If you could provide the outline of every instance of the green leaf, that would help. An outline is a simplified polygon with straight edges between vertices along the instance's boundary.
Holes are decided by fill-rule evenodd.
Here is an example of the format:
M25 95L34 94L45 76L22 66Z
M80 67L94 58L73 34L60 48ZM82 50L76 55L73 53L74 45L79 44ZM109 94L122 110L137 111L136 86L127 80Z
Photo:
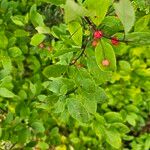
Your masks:
M31 137L31 133L28 129L24 129L20 131L19 131L18 135L19 137L18 142L23 144L27 142L26 141ZM22 133L23 133L23 134L22 135Z
M140 111L138 107L132 104L126 106L126 110L129 112L132 112L139 113L139 111Z
M50 34L50 28L45 26L39 26L35 28L38 32L40 34Z
M86 16L87 12L87 10L82 6L74 2L74 0L66 0L65 9L65 17L64 15L65 21L66 23L70 22L70 21L78 19L83 16Z
M127 115L126 119L129 124L133 126L137 125L136 124L137 115L133 113L131 113Z
M0 96L6 98L12 98L16 95L14 94L10 91L8 89L4 88L1 87L0 90Z
M104 30L106 35L111 35L115 34L120 31L124 29L123 28L121 21L115 16L106 16L102 22L103 26L104 24L103 30Z
M12 57L17 57L21 55L22 53L21 49L18 47L12 47L8 49L9 55Z
M121 60L123 61L119 61L120 69L126 72L132 71L131 70L131 66L128 61Z
M45 35L37 33L37 34L34 35L31 39L31 40L30 44L34 46L38 46L42 41L43 43L44 38L45 40Z
M84 106L88 112L93 114L96 113L97 107L97 101L93 99L89 98L84 98Z
M4 32L0 32L0 48L3 49L7 48L8 42L8 40Z
M128 43L131 45L137 46L146 45L150 45L150 39L149 41L150 37L150 33L148 32L132 32L134 33L130 33L126 35L126 40L131 42Z
M30 19L32 23L35 27L40 26L44 26L44 23L42 15L40 15L37 11L36 4L35 4L31 7L30 12Z
M71 37L76 44L80 46L82 45L82 38L83 34L82 27L79 22L73 21L74 22L70 22L68 25L68 29L71 35Z
M62 74L66 72L67 68L67 66L63 65L49 65L51 66L46 66L48 67L44 68L43 72L44 76L48 77L46 78L54 77L58 77L62 75Z
M17 29L16 31L15 29L14 35L15 33L15 37L22 37L29 36L29 32L25 32L27 31L21 29Z
M61 100L57 100L59 101L54 105L54 112L57 113L62 113L65 109L66 101Z
M126 134L126 133L130 132L130 130L127 126L122 123L112 123L110 128L115 129L120 133L122 134Z
M105 128L103 124L99 123L99 122L94 120L92 124L93 131L94 131L97 136L98 136L101 141L103 136L104 136Z
M68 108L68 111L72 117L80 122L85 123L87 123L89 120L89 115L87 111L80 101L77 99L73 98L69 98L67 99L68 101L68 106L67 104Z
M37 147L43 150L45 150L49 149L49 145L45 142L41 141L37 144Z
M42 122L38 121L33 123L32 122L31 126L34 130L36 133L42 133L46 130L45 129Z
M113 147L117 149L119 149L121 146L121 138L119 133L115 130L105 130L106 136L106 142L112 146Z
M134 24L135 18L135 14L134 9L130 1L131 0L121 0L118 2L114 3L114 7L117 15L121 21L124 27L125 33L128 33L130 31Z
M108 123L119 122L123 122L123 120L120 114L116 112L108 112L104 114L104 116L106 120Z
M30 84L30 89L33 95L37 94L36 93L36 88L35 83L34 85L31 81Z
M89 72L91 73L97 84L99 84L99 85L106 82L106 81L110 80L111 74L112 74L111 72L107 72L100 70L98 65L96 61L96 58L93 56L95 56L95 52L91 49L87 49L86 53L88 57L87 58L87 64ZM92 53L92 54L89 53L93 52ZM105 93L104 95L106 95Z
M91 16L91 19L95 25L99 26L103 20L106 14L110 4L110 0L85 0L84 5L84 7L85 5L88 11L89 9L89 16Z
M11 16L11 20L17 25L20 26L24 26L23 20L22 16Z
M101 41L97 46L95 50L95 53L96 61L100 69L104 71L115 71L116 69L116 59L115 54L111 45L108 43L102 40ZM103 66L102 62L103 60L107 60L109 61L109 65L107 66Z
M6 71L8 71L9 74L12 70L12 63L10 57L2 56L1 55L0 59L2 63L3 67Z
M144 146L144 150L149 150L150 148L150 136L147 136Z
M135 23L134 30L136 32L148 31L149 30L149 26L148 25L150 21L150 15L146 15L141 18ZM142 24L142 25L141 26L141 24Z

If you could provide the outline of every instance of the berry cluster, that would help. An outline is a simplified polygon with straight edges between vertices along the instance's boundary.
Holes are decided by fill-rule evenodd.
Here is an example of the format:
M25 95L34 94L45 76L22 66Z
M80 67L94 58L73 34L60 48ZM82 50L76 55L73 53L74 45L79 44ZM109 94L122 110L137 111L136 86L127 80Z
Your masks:
M93 39L92 46L95 47L96 47L98 43L98 40L102 38L103 36L103 32L99 30L98 30L94 32L93 36L94 40ZM112 45L117 46L119 44L119 40L115 37L112 37L111 40ZM104 59L101 63L102 63L102 65L106 67L110 65L110 63L108 59Z
M99 30L95 31L93 35L94 39L92 43L92 46L95 47L96 47L98 43L98 39L102 38L103 36L103 32ZM117 45L119 44L119 40L115 37L112 37L111 40L112 45L116 46Z

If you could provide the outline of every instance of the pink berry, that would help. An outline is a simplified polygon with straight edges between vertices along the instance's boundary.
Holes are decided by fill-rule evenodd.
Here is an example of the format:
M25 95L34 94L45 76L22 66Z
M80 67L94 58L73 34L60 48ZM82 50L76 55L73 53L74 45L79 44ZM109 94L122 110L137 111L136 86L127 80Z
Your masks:
M97 30L96 32L95 30L93 37L94 35L94 39L99 39L103 37L103 35L102 31Z
M98 43L99 42L95 40L92 42L92 46L95 47L96 47Z
M111 42L113 45L118 45L119 44L119 40L115 37L112 37Z
M102 65L105 66L109 66L110 62L106 59L105 59L102 61Z
M40 43L39 46L40 48L44 48L45 47L44 43Z

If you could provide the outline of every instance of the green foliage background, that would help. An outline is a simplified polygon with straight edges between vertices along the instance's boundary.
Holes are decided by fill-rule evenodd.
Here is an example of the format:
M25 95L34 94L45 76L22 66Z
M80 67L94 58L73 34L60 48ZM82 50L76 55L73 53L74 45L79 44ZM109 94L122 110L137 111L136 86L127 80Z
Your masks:
M150 4L148 0L87 0L0 0L0 149L5 150L30 150L34 149L39 150L113 150L117 149L122 150L150 150L150 12ZM103 33L103 38L98 40L98 45L92 48L93 32L100 29ZM112 37L117 37L119 41L119 45L114 45L110 42ZM101 63L103 59L108 59L110 63L109 67L104 67Z

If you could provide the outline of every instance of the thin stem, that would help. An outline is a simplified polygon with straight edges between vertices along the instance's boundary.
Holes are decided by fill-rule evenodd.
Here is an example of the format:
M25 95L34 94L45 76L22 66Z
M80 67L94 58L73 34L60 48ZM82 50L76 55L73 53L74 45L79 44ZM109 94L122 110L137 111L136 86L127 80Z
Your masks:
M93 31L94 30L95 32L96 28L95 25L92 23L88 17L85 17L86 22L89 24ZM129 41L125 40L125 35L124 33L124 38L122 39L117 39L121 42L125 42L123 43L129 44L127 43L131 41ZM110 39L112 38L105 35L103 35L104 38L112 40Z
M89 42L90 38L86 38L82 45L81 49L82 49L81 53L77 56L78 57L74 59L73 62L72 62L68 65L74 65L77 61L84 53L86 49L87 45Z

